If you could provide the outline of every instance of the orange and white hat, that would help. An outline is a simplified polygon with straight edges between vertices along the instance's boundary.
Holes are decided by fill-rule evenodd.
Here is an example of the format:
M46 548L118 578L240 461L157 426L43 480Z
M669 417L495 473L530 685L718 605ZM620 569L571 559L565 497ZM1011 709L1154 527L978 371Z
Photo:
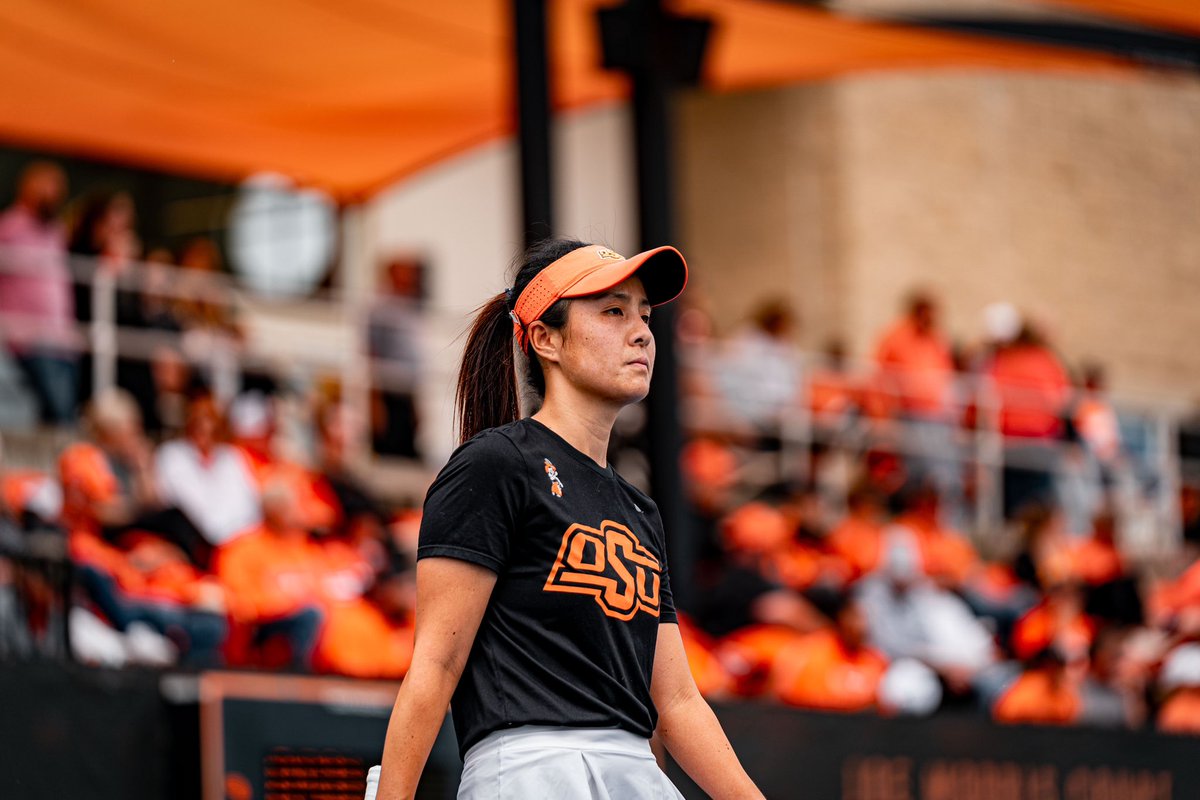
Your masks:
M525 288L515 302L510 314L514 324L514 334L520 347L527 352L526 329L559 300L597 294L618 285L636 273L641 280L651 306L657 306L669 302L681 294L687 282L687 265L679 251L669 246L658 247L627 258L603 246L589 245L572 251L544 268Z

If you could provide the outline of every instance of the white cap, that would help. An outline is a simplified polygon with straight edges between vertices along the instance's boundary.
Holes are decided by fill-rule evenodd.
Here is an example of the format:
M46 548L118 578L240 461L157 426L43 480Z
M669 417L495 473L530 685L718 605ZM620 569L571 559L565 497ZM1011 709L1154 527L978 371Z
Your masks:
M271 412L269 401L261 392L251 391L237 396L229 407L228 416L230 428L236 437L252 438L266 435L270 430Z
M933 713L940 705L943 694L941 685L933 670L921 662L911 658L900 658L891 664L882 678L878 691L878 702L885 711L906 716L926 716Z
M994 302L983 308L984 329L990 341L1005 343L1010 342L1015 339L1020 332L1022 324L1021 314L1010 302Z
M1183 687L1200 687L1200 644L1194 643L1181 645L1170 652L1166 658L1158 680L1162 690L1169 691Z

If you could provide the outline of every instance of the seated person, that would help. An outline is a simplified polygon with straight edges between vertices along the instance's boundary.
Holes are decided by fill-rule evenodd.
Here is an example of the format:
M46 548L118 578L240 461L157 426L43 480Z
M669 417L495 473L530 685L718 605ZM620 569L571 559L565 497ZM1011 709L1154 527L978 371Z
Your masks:
M220 546L260 521L260 504L253 476L240 451L224 442L224 422L214 398L208 394L199 394L189 400L184 437L161 444L156 455L154 470L162 501L178 507L192 520L207 543L212 546Z
M148 533L164 538L182 549L197 567L206 568L212 548L184 513L163 501L153 471L152 448L142 429L138 407L132 397L121 389L110 389L97 394L89 404L85 417L92 441L79 442L67 448L60 457L59 464L63 496L62 523L69 533L99 537L110 543L121 544L133 535Z
M992 635L978 620L964 601L925 575L920 548L908 529L895 526L886 531L884 556L880 568L858 583L860 600L866 616L870 643L892 659L913 658L931 667L945 680L950 690L956 694L966 694L978 672L995 662L995 648Z
M363 678L398 679L405 675L411 662L414 642L414 626L415 584L412 570L390 569L378 576L364 596L328 603L327 620L316 647L313 664L318 671Z
M268 645L283 643L287 651L281 658L293 669L308 669L324 618L322 578L325 572L325 552L298 523L293 492L287 483L271 482L264 488L262 498L262 523L223 545L216 553L216 574L229 593L231 611L238 626L237 659L248 658L247 648L270 660Z
M847 564L855 580L875 570L880 560L885 522L885 510L883 499L867 485L859 484L847 496L847 514L828 536L827 545L834 554Z
M150 470L150 448L141 430L139 413L133 399L117 389L98 392L89 405L86 417L93 441L76 443L63 452L59 465L63 497L61 522L68 532L69 553L76 566L78 581L95 607L119 632L138 621L172 638L181 651L181 664L200 666L219 665L226 632L224 591L196 566L207 561L209 549L182 512L162 505Z
M958 532L948 529L940 523L940 500L938 490L927 483L913 490L906 500L904 510L896 520L896 524L908 529L916 538L927 575L946 587L960 587L965 583L977 566L979 560L974 548L968 540Z
M1068 725L1076 723L1080 718L1084 707L1077 681L1069 671L1066 656L1053 647L1047 647L1030 659L1024 672L999 698L993 708L993 718L998 722L1009 724Z
M792 642L779 652L772 669L770 683L773 694L781 701L789 705L833 711L855 712L876 708L878 689L888 664L885 656L866 645L867 626L865 616L857 601L851 596L843 599L833 611L834 627L809 634Z

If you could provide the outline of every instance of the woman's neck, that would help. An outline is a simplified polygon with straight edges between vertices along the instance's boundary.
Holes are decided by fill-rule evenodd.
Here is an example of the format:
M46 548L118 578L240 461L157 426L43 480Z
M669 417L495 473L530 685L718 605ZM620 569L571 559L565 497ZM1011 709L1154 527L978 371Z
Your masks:
M618 411L590 404L554 402L549 397L533 418L552 430L573 447L589 457L601 467L607 467L607 454L611 433Z

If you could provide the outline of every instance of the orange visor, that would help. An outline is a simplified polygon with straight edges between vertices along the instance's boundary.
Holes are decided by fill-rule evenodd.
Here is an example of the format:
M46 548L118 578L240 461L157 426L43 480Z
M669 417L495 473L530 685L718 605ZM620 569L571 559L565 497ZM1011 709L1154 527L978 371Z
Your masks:
M641 280L651 306L657 306L669 302L681 294L687 282L687 265L679 251L669 246L658 247L627 258L605 247L590 245L572 251L543 269L525 288L517 300L511 313L516 339L522 350L527 352L526 329L560 299L579 297L601 293L618 285L636 273Z

